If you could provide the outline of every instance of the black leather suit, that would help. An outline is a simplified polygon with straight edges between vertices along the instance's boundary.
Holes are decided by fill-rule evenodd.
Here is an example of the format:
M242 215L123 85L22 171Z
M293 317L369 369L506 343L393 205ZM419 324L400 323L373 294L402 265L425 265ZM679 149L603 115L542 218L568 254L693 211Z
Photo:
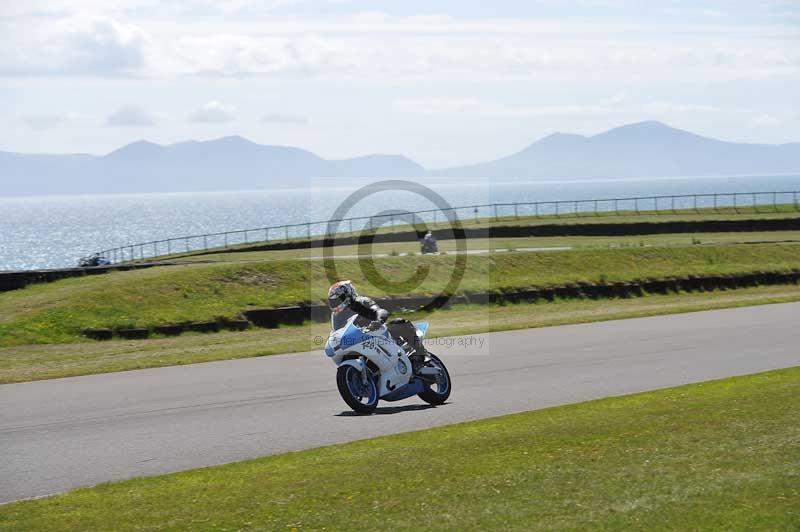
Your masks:
M356 296L350 305L338 314L333 314L331 318L333 331L343 327L355 313L359 316L354 322L355 326L364 327L374 322L386 323L390 313L378 305L373 299L363 296ZM413 324L406 319L395 319L387 324L387 328L394 339L402 344L401 339L420 350L422 344L418 340Z
M352 301L349 306L339 313L332 315L332 329L337 330L344 326L349 319L355 314L359 316L355 321L355 325L362 327L366 326L375 321L380 321L385 323L390 313L386 310L381 308L375 301L368 297L362 296L357 296Z

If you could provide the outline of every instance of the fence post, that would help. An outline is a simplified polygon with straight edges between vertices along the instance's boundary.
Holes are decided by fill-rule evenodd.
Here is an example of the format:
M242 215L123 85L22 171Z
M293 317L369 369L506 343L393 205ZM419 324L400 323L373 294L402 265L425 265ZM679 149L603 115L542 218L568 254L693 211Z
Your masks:
M518 210L518 204L516 203L514 203L514 213L515 219L519 219Z
M757 202L756 193L752 193L752 203L754 212L758 213Z
M156 241L154 242L153 243L153 258L157 257L158 255L158 242Z
M498 213L498 206L497 204L493 204L494 216L494 220L497 221L499 220Z
M694 209L695 213L699 214L697 203L697 194L693 195L693 199Z
M285 238L287 241L289 240L288 225L285 225L284 228Z
M598 216L598 200L594 200L594 215L597 216Z
M574 215L575 217L579 217L578 206L579 201L575 201L574 204Z
M635 214L638 215L639 215L639 201L638 203L639 198L637 196L634 200Z
M734 193L733 196L733 207L735 214L739 214L738 207L738 203L737 199L738 197L738 193Z
M189 239L187 236L185 239L186 252L188 253L189 251Z
M555 203L554 201L555 209L555 217L559 217L559 203L557 200Z
M773 209L777 212L778 212L777 199L777 192L773 191L772 196L773 205Z
M477 206L475 206L474 209L474 218L476 224L478 221L479 214L479 210Z
M714 209L715 213L718 213L718 196L715 192L715 194L713 194L714 202Z
M204 250L206 250L208 249L207 240L207 234L204 234L203 236L203 240Z
M534 204L535 208L535 217L538 218L539 218L539 202L535 202Z
M673 196L671 196L671 210L673 214L676 214L675 207L675 197Z
M797 191L793 191L793 202L795 210L800 210L798 204Z

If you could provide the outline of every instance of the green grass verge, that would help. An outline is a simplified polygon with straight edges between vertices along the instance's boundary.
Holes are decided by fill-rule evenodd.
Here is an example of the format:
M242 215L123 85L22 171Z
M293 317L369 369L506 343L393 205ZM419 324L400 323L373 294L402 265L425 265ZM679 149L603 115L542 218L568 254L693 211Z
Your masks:
M162 476L103 485L45 499L11 504L0 508L0 530L378 530L696 530L797 530L800 525L800 430L796 419L800 403L800 368L784 370L554 408Z
M318 338L326 338L329 332L328 324L309 323L301 327L286 327L278 329L257 329L244 332L224 332L216 334L186 334L179 337L130 341L122 340L61 344L41 344L0 348L0 384L54 378L249 357L321 349ZM456 306L450 309L440 309L432 313L411 315L411 319L428 319L431 323L430 337L448 336L568 324L775 303L800 301L800 286L772 286L707 293L656 295L632 299L610 300L571 300L511 305Z
M277 306L324 299L329 283L321 261L274 261L237 264L201 264L162 267L65 280L0 294L0 346L80 341L81 330L93 327L150 327L162 324L236 317L247 308L255 306ZM800 244L754 244L649 248L593 249L543 253L525 252L468 256L459 291L508 291L522 288L555 286L579 282L610 282L703 275L718 275L770 270L787 270L800 267ZM438 295L449 282L457 262L454 255L432 257L386 257L360 263L354 259L336 260L339 277L352 279L363 293L376 297L396 295ZM374 285L369 279L376 276L401 281L390 287ZM416 282L421 269L423 281Z

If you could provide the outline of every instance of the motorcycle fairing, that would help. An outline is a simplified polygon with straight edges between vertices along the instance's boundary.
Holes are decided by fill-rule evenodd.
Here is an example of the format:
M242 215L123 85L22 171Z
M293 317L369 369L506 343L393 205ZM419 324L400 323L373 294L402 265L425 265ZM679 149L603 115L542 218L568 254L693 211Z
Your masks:
M378 383L380 398L393 392L399 392L411 379L411 364L407 354L392 338L385 326L373 331L366 332L354 324L356 316L349 319L345 327L331 333L325 348L326 355L330 357L339 366L348 355L357 355L367 357L379 370L380 378Z
M425 391L425 385L423 381L417 378L413 379L407 384L385 395L381 399L389 402L402 400Z

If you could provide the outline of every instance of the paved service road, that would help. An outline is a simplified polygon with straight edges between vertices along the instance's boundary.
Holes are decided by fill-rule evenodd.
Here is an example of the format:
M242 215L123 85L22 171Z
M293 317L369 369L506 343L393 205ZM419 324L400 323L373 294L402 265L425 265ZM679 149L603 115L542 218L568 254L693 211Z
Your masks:
M0 386L0 502L43 495L101 482L162 473L358 439L645 390L796 365L800 365L800 303L794 303L450 338L453 345L430 346L449 365L455 386L449 405L425 409L417 398L383 406L373 417L349 416L336 390L334 367L321 352L275 356Z

